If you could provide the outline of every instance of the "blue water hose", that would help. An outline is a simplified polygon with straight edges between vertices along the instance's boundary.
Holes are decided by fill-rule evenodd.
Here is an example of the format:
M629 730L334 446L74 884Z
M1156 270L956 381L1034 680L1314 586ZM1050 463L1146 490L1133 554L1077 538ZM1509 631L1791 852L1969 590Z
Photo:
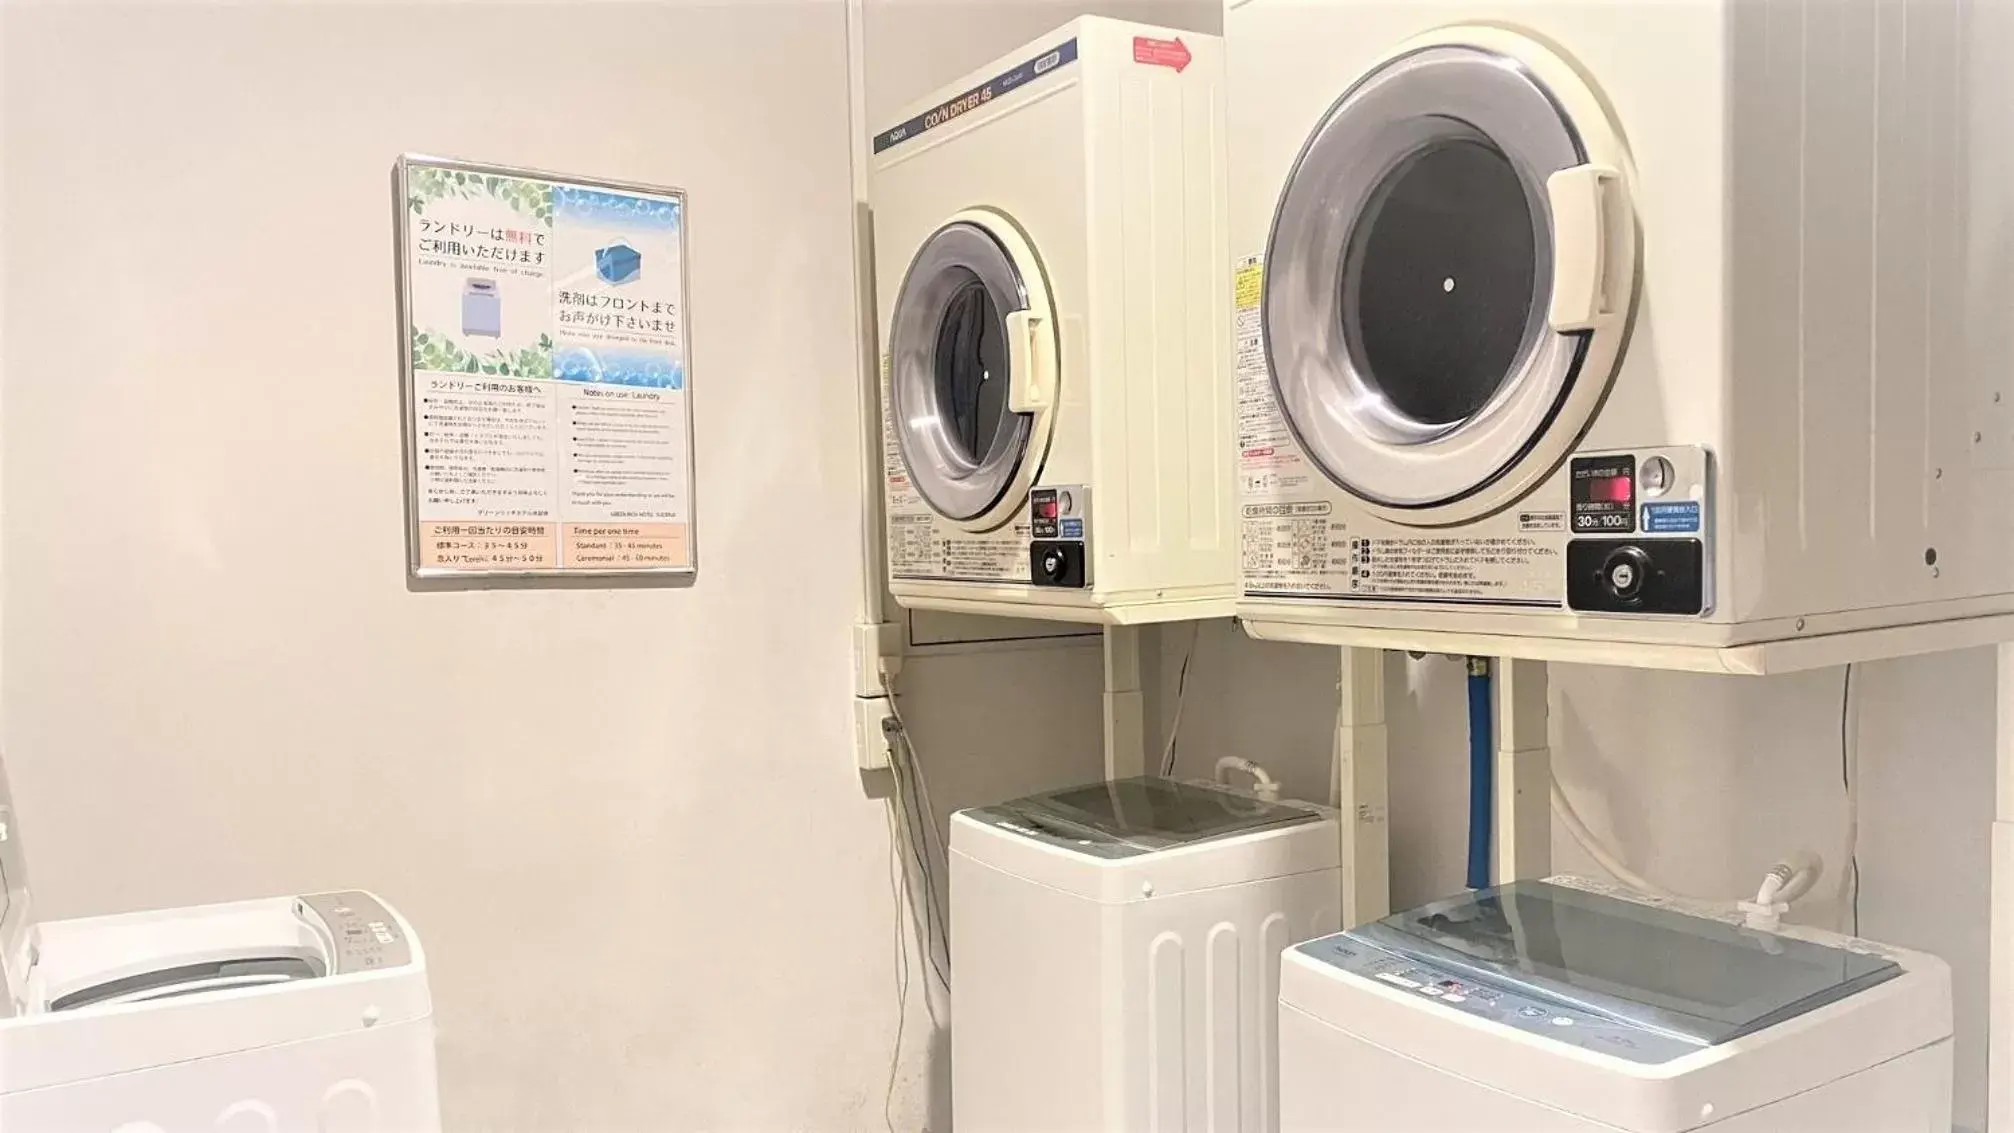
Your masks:
M1472 889L1486 889L1491 883L1492 839L1494 788L1493 730L1491 696L1492 686L1490 660L1472 656L1468 661L1468 723L1470 763L1469 834L1467 870L1467 886Z

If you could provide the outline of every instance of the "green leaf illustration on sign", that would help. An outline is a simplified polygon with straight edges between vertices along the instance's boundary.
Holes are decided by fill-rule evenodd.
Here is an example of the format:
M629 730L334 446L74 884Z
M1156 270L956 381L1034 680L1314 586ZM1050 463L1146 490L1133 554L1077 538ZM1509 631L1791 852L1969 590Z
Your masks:
M411 339L412 366L417 371L476 373L549 381L553 375L550 340L542 334L539 346L512 351L498 348L479 354L468 351L442 332L413 329Z
M415 165L408 167L408 204L414 215L425 215L428 206L443 200L470 200L485 196L495 199L527 219L549 225L552 218L552 189L548 184L515 178L478 174L472 175L459 171Z

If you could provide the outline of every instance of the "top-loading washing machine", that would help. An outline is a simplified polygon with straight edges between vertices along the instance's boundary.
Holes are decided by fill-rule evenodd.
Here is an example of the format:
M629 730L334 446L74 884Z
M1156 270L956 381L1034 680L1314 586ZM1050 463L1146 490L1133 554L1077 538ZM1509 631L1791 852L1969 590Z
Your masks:
M22 837L0 767L0 964L7 992L0 1004L0 1130L147 1133L202 1129L233 1133L427 1133L440 1129L431 1000L423 951L409 924L372 894L350 891L55 921L34 919Z
M1334 811L1311 804L1267 801L1207 783L1136 777L1066 789L961 812L953 817L950 836L953 1120L960 1133L1056 1133L1204 1129L1227 1133L1272 1133L1278 1122L1275 1014L1282 949L1336 929L1342 889L1341 837Z
M1639 4L1551 0L1368 0L1330 4L1233 0L1226 13L1243 615L1258 636L1428 646L1438 631L1723 649L1825 634L1917 626L2014 608L2014 375L2005 312L2014 306L2014 163L2002 138L2014 20L1979 3L1810 5L1782 0Z
M1282 963L1280 1004L1282 1133L1445 1133L1457 1130L1503 1130L1521 1133L1945 1133L1952 1128L1952 999L1949 967L1936 957L1803 927L1749 928L1740 913L1687 902L1651 901L1578 877L1522 882L1444 900L1290 949Z
M1108 624L1229 616L1236 586L1236 529L1231 510L1228 350L1221 48L1215 37L1086 16L924 98L872 139L871 195L883 377L888 567L891 593L905 606Z

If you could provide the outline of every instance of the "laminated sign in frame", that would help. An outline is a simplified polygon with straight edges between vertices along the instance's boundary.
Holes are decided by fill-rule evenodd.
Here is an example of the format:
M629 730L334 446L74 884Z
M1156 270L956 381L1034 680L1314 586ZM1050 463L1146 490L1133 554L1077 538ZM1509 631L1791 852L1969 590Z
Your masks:
M686 260L687 200L682 191L405 154L395 168L408 563L412 579L642 576L678 582L696 573Z

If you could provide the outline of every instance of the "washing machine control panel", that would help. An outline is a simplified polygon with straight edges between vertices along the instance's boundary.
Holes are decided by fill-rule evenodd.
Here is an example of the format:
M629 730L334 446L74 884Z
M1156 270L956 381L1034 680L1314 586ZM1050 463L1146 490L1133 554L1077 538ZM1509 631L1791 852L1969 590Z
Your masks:
M1374 982L1392 992L1417 1001L1425 1009L1458 1011L1474 1018L1603 1055L1645 1065L1662 1064L1699 1050L1700 1046L1669 1035L1514 988L1505 987L1377 947L1343 933L1298 945L1297 951L1325 965Z
M1090 511L1091 496L1088 486L1039 487L1031 491L1028 504L1032 535L1029 552L1030 578L1034 586L1080 589L1089 587L1091 573L1089 553Z
M1569 533L1565 558L1567 606L1574 610L1594 613L1698 616L1712 609L1710 538L1712 521L1711 466L1706 449L1695 446L1573 455L1568 463Z
M334 945L330 975L399 967L412 963L411 945L397 917L369 894L357 890L300 897L296 902L296 914L310 920L318 920L327 931Z

